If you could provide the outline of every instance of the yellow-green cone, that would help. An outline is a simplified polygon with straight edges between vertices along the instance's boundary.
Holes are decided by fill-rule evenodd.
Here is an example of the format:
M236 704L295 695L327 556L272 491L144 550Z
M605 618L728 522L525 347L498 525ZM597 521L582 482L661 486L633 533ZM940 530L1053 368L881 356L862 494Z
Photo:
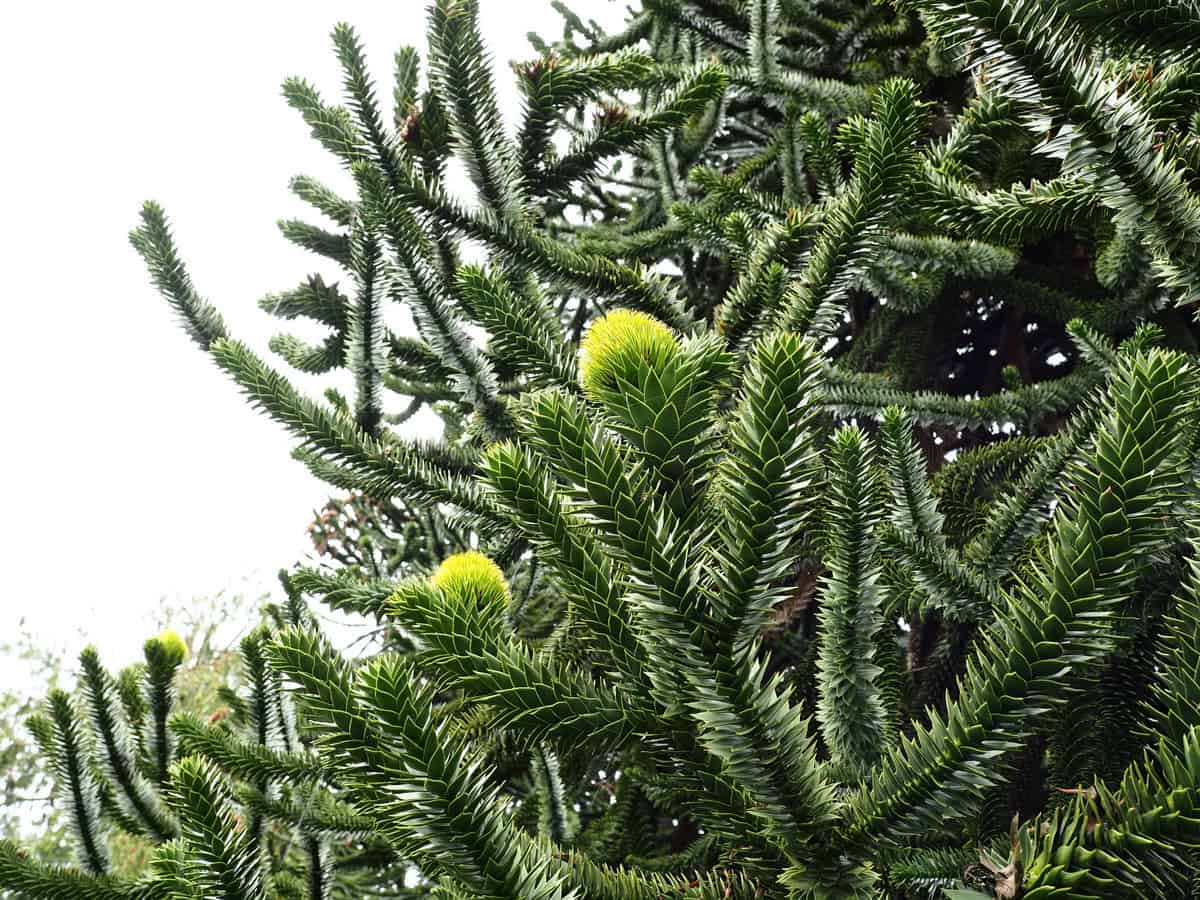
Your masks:
M451 593L462 594L469 591L485 596L501 597L506 603L510 596L509 588L499 566L485 555L476 551L467 551L447 557L430 577L430 582L436 587Z
M607 381L624 361L630 359L647 363L674 355L679 349L675 335L668 326L648 314L628 309L616 309L592 323L581 344L579 366L581 384L587 393L595 395L605 387Z
M187 645L177 632L169 629L159 634L156 639L164 649L168 658L176 665L181 664L187 656L189 651Z

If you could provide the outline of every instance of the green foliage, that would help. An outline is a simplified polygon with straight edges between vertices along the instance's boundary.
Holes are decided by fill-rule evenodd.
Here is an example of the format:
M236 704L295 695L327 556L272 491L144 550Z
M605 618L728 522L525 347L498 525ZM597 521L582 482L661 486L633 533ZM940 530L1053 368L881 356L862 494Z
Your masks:
M58 686L63 675L61 659L54 649L43 646L28 629L26 622L20 622L18 633L0 645L0 657L13 672L12 681L25 680L28 684L24 689L16 683L0 693L0 768L4 773L3 804L0 808L0 839L23 844L29 853L44 863L65 864L72 858L73 852L61 808L49 802L52 784L49 761L40 754L35 737L26 727L27 719L39 710L44 690ZM39 692L32 696L30 688Z
M818 661L821 695L817 712L834 766L866 771L876 762L883 750L885 714L877 681L883 670L874 663L876 635L882 630L881 572L875 538L879 520L874 464L866 436L857 428L847 427L835 432L830 450L830 508L828 513L826 562L829 572L820 613L822 640Z
M607 35L563 6L564 38L512 68L524 103L514 130L503 121L474 1L437 0L430 11L427 59L403 47L386 111L355 32L343 24L332 35L344 78L343 106L290 78L284 95L353 180L353 199L302 176L292 185L329 223L282 222L283 236L344 268L348 292L313 276L260 304L281 319L309 318L328 330L320 344L280 335L270 349L304 373L348 369L354 393L311 400L233 335L191 284L160 208L148 204L132 242L189 332L258 406L298 438L297 458L341 492L310 528L321 563L282 576L287 602L241 645L241 688L213 722L177 711L178 647L160 636L135 675L112 676L86 658L86 712L62 693L36 723L76 831L80 871L50 870L0 846L0 884L34 896L584 898L1189 897L1198 881L1196 475L1200 470L1197 298L1199 227L1195 10L1189 2L645 0L621 34ZM374 620L382 653L339 653L308 610L309 599ZM137 880L108 875L103 837L113 830L153 838L154 857ZM398 429L424 407L441 418L441 440L414 442ZM476 196L459 201L445 187L451 163L464 166ZM415 334L390 330L392 303L410 312ZM483 247L487 267L462 262Z

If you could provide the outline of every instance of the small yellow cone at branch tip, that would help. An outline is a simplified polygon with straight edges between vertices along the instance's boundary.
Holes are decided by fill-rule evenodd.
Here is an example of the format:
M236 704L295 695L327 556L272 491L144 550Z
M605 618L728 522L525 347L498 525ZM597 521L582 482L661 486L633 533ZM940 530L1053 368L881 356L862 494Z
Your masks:
M678 349L676 337L668 326L648 314L628 309L617 309L594 321L589 328L581 344L579 366L581 385L590 393L600 389L619 357L629 352L644 360L671 355Z
M473 589L482 593L496 592L507 599L511 595L502 571L496 563L483 554L476 551L467 551L447 557L430 577L430 581L435 587L452 592Z
M189 651L187 645L177 632L170 630L165 630L157 636L157 640L163 647L169 657L178 664L182 662L187 656Z

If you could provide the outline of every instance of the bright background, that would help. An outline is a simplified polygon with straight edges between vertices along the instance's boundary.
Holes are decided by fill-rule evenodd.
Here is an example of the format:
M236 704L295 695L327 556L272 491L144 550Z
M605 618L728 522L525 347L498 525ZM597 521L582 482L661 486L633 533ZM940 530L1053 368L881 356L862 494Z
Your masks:
M216 592L257 594L276 586L274 573L309 552L304 528L329 491L289 457L291 441L278 426L251 410L232 384L186 336L151 286L126 237L145 198L164 204L197 289L221 310L232 332L266 356L269 335L289 328L256 308L261 295L292 288L309 272L331 270L282 239L273 223L283 217L317 218L286 189L289 177L303 172L340 186L345 177L278 93L283 77L302 74L331 99L339 96L341 76L327 35L339 19L353 23L367 47L382 102L390 98L391 53L403 43L425 50L423 0L165 3L123 1L105 4L45 1L7 4L0 41L0 82L5 119L0 150L4 321L0 367L5 391L0 456L4 513L0 517L0 640L23 622L38 635L74 653L84 641L97 643L112 666L134 660L162 598L177 603ZM481 0L484 37L493 54L502 108L513 123L520 107L507 61L533 57L526 32L558 37L562 24L547 0ZM623 20L622 4L603 0L573 0L569 6L613 28ZM313 396L325 381L296 378ZM0 671L0 685L16 674Z

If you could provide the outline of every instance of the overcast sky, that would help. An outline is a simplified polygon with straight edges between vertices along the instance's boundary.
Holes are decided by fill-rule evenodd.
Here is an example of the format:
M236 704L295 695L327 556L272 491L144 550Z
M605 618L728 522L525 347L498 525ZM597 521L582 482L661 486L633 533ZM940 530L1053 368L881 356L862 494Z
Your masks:
M7 5L0 54L5 125L0 154L4 183L0 238L5 264L2 372L7 395L0 458L5 508L0 524L5 576L0 593L0 635L7 635L23 615L39 634L76 644L79 630L115 664L133 659L159 599L270 587L279 567L291 565L308 551L304 527L329 492L289 457L290 441L278 426L251 410L232 385L185 335L152 288L126 237L145 198L164 204L197 288L221 310L234 333L265 354L268 336L285 328L255 306L262 294L292 287L321 265L277 235L276 219L310 214L286 189L290 176L306 172L336 184L342 175L278 93L284 76L304 75L332 100L341 83L327 34L339 19L355 25L364 41L383 97L390 96L389 70L393 49L408 42L424 50L424 0L165 3L124 0L105 4L45 1ZM533 56L525 34L560 34L559 20L546 0L481 0L484 35L494 54L503 108L514 117L519 106L506 61ZM573 9L615 25L622 6L609 0L573 0ZM314 395L320 382L296 380Z

